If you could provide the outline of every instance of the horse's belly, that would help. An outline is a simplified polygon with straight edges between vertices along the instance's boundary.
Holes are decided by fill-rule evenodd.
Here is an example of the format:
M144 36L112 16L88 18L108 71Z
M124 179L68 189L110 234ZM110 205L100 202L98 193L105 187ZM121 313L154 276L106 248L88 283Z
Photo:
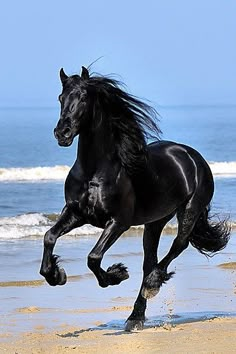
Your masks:
M148 187L145 194L140 197L137 201L134 214L134 224L143 224L151 222L162 219L165 217L175 213L179 206L183 204L190 196L192 192L187 192L185 188L177 183L176 185L172 184L163 186L158 185L150 191Z
M176 210L176 206L174 205L154 205L156 206L152 206L149 208L145 208L145 209L140 206L135 212L133 219L133 225L140 225L153 222L157 220L160 220L169 215L174 214Z

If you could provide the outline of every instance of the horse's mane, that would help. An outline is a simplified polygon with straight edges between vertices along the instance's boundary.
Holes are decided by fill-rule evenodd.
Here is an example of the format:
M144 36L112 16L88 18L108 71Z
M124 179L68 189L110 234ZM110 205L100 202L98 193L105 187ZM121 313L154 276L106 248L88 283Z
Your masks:
M161 131L157 124L158 120L158 114L155 109L143 101L121 89L124 85L120 82L112 78L104 76L91 76L84 82L89 93L90 91L94 99L93 106L93 121L96 126L104 119L109 126L113 135L116 146L118 156L123 166L130 175L146 168L148 160L147 147L147 139L153 139L158 140Z

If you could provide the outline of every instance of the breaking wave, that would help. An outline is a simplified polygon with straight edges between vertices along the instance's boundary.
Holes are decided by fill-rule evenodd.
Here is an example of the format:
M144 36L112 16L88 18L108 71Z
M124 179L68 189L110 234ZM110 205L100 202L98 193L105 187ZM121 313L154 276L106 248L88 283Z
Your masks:
M0 168L0 182L32 182L55 181L64 181L69 172L70 168L69 166L62 166L59 165L51 167L34 167L4 168ZM236 178L236 161L232 161L230 162L210 162L209 164L213 174L216 177L225 178L229 177Z
M40 213L29 213L16 216L8 217L0 217L0 241L9 240L29 238L36 238L43 237L46 232L52 226L53 226L58 217L58 214L52 214L48 215ZM63 237L86 236L97 236L102 233L102 229L92 226L88 224L73 230ZM174 218L164 229L164 233L169 234L176 234L177 230L177 225ZM131 227L131 229L125 233L130 235L139 233L143 231L143 225ZM236 222L232 222L231 225L232 229L236 229Z
M68 166L54 166L52 167L36 167L26 168L28 167L22 168L0 168L0 182L31 182L52 181L57 180L64 181L70 169Z
M232 161L230 162L213 162L209 163L210 167L212 172L215 177L221 177L225 178L227 177L231 177L235 178L236 176L236 161Z
M21 215L9 217L0 217L0 240L5 239L17 239L31 237L42 237L55 222L58 216L54 214L50 215L46 215L39 213L30 213ZM85 225L81 227L70 232L68 235L94 235L100 233L101 229L94 227L90 225Z

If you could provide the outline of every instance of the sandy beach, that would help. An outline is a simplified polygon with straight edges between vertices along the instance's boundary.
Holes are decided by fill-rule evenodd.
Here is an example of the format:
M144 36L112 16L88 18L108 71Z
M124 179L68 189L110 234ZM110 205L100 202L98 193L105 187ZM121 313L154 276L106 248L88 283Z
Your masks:
M34 332L28 332L16 337L8 336L1 337L0 353L18 354L43 353L60 354L73 353L167 353L235 353L236 343L236 319L218 319L172 326L165 326L154 328L149 328L139 332L128 333L120 330L94 329L67 327L51 332L45 332L43 327L35 328Z
M139 233L124 236L104 258L105 267L120 260L129 267L130 278L117 286L104 289L99 287L93 275L88 270L86 264L86 256L95 241L95 237L89 236L81 239L69 238L60 241L57 251L63 258L62 262L68 274L68 283L61 287L49 287L38 274L41 254L41 240L22 240L2 246L2 252L6 255L6 248L10 247L11 251L0 272L1 279L0 286L0 353L15 354L44 353L150 353L236 353L236 266L235 257L236 237L234 233L226 249L211 259L202 256L191 247L173 263L171 270L177 271L175 276L163 287L158 295L148 303L147 318L144 330L130 333L124 331L125 322L131 311L138 292L141 279L142 261L142 241ZM165 253L173 239L172 235L163 235L160 251L161 255ZM14 263L14 251L24 259L17 267Z

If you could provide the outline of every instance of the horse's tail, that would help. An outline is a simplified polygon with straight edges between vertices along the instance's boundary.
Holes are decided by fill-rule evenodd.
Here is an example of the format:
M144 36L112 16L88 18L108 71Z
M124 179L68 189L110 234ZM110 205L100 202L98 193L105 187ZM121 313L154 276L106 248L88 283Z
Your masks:
M229 240L231 228L228 224L226 220L215 222L211 222L209 215L210 208L208 205L200 215L193 229L189 239L192 246L196 248L199 252L207 256L213 256L215 252L219 251L225 248Z

